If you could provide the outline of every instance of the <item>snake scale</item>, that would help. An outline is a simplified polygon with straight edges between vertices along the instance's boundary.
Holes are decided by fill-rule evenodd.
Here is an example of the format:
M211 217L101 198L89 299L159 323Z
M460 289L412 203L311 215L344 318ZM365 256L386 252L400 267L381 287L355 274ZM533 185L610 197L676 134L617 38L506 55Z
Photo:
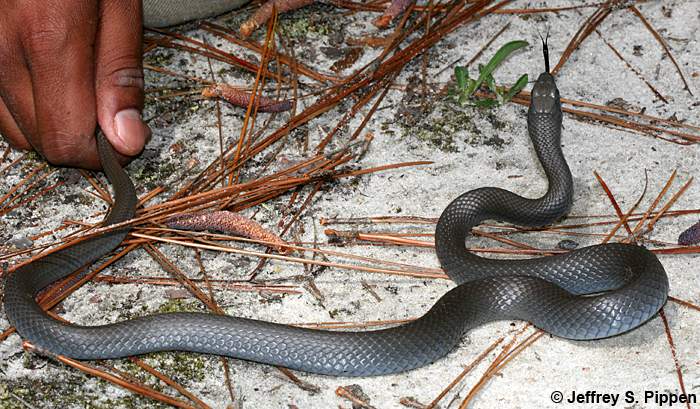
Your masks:
M121 228L63 249L19 268L6 279L4 306L8 318L20 334L41 350L78 359L109 359L160 351L188 351L227 356L321 374L348 376L368 376L401 372L432 363L454 349L467 330L492 320L523 319L558 337L579 340L606 338L636 328L656 314L667 300L668 280L662 265L654 254L642 247L630 244L595 245L548 257L518 260L486 259L465 250L465 240L472 227L485 220L499 220L526 226L544 226L563 216L571 206L573 193L572 177L560 146L562 115L558 89L547 69L535 83L527 119L529 135L549 182L547 192L541 198L529 199L499 188L485 187L464 193L447 206L438 221L435 236L436 251L442 267L457 286L445 294L422 317L405 324L380 330L349 332L306 329L245 318L199 313L173 313L153 315L102 326L80 326L62 322L48 316L35 301L37 293L51 283L98 259L118 246L129 231ZM132 218L136 202L134 186L115 158L112 148L103 136L98 135L97 142L104 170L114 189L115 202L103 224L108 225Z

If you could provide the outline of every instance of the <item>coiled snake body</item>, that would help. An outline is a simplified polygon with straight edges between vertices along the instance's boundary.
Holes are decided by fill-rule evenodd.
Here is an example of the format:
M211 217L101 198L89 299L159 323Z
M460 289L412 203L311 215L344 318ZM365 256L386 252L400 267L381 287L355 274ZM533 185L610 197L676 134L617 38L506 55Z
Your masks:
M222 355L321 374L353 376L379 375L404 371L431 363L445 355L457 345L465 331L488 321L503 319L523 319L552 334L569 339L593 339L613 336L637 327L656 314L667 299L668 281L662 265L652 253L639 246L622 244L597 245L555 256L524 260L496 260L482 258L465 251L465 238L472 227L488 218L531 226L545 225L562 216L570 206L572 198L572 177L560 148L561 114L559 96L553 77L545 72L539 77L532 91L532 101L528 114L529 133L549 181L548 193L537 199L527 199L502 189L484 188L469 191L452 202L440 216L435 235L437 255L445 271L458 285L447 293L422 317L405 325L375 331L345 332L306 329L249 319L201 313L175 313L154 315L103 326L87 327L64 323L47 316L34 299L41 289L116 248L129 230L125 228L83 241L17 269L6 281L4 306L7 316L19 333L41 350L78 359L109 359L158 351L177 350ZM98 146L104 170L115 189L115 203L104 223L108 225L131 219L136 201L133 185L116 160L112 149L104 137L98 136Z

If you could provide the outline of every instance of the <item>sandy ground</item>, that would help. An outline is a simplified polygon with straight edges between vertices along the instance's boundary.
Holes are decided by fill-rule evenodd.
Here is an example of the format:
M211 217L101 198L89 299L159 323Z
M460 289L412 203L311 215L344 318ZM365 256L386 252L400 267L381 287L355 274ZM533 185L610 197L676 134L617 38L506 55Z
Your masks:
M420 59L405 68L366 130L376 136L363 160L351 165L363 168L406 161L429 160L434 164L367 175L328 184L302 215L293 236L335 250L426 267L439 267L431 248L331 244L323 229L431 233L432 225L320 225L321 218L379 216L437 216L451 200L466 190L492 184L533 198L543 193L547 185L527 135L524 107L511 104L488 111L457 108L445 99L431 97L427 105L403 90L420 76ZM676 364L662 320L659 316L629 334L593 342L573 342L544 335L491 378L471 402L475 408L508 407L654 408L662 406L645 398L644 393L679 394L679 370L687 393L700 397L700 312L670 301L664 309L675 348ZM516 336L519 342L534 331L520 322L495 322L467 332L457 350L432 365L399 375L355 379L296 374L316 389L304 391L273 367L229 359L235 401L231 402L219 357L167 353L150 355L145 360L172 377L209 405L216 408L351 407L352 403L336 395L337 387L347 387L375 408L401 407L400 398L411 397L424 404L431 402L464 368L500 336L507 340L470 372L439 403L440 408L456 408L482 376L502 346ZM419 316L453 285L449 281L404 278L337 268L307 270L298 264L276 261L268 264L258 279L296 287L298 294L218 290L215 297L228 314L284 323L392 320ZM698 125L698 98L684 90L677 71L639 19L626 9L615 10L573 55L556 78L563 97L602 105L616 100L627 108ZM675 169L678 174L663 202L698 173L698 145L684 145L564 115L563 148L573 173L576 192L571 216L606 215L605 220L616 220L610 202L592 172L598 171L625 212L635 204L649 181L639 209L647 209ZM142 193L159 184L174 191L216 158L219 146L214 103L190 98L150 100L144 116L150 119L155 135L143 155L127 168ZM161 407L165 406L41 357L23 353L17 334L0 343L0 408ZM468 61L503 25L510 25L478 61L482 62L506 41L524 39L533 44L497 70L496 81L511 82L524 72L535 78L542 69L537 31L551 30L550 47L555 61L593 8L532 16L493 15L457 30L429 52L429 81L444 83L453 74L444 67L461 57ZM68 182L51 193L0 218L0 240L4 252L28 244L27 238L59 226L65 220L98 221L88 216L107 207L88 193L90 187L76 170L60 169L44 183ZM93 326L155 311L204 309L193 298L173 299L172 288L132 284L89 283L59 306L64 319ZM345 50L343 39L376 33L369 12L350 15L329 6L316 5L280 18L298 58L326 72ZM664 37L696 96L700 91L700 1L645 2L638 8ZM672 297L700 305L700 286L696 278L698 254L660 255L669 277ZM203 263L213 279L241 279L257 264L256 259L204 251ZM201 56L162 50L148 54L146 62L188 75L208 77L208 64ZM306 135L314 147L349 105L332 111L304 127L281 152L288 160L304 159L301 140ZM644 238L651 247L672 246L681 231L698 220L697 214L660 220ZM134 251L104 274L122 276L167 276L143 250ZM555 248L561 239L571 239L583 246L600 242L602 236L531 233L511 236L538 248ZM193 250L164 244L157 246L192 277L200 277ZM596 392L622 395L616 404L601 402L554 404L551 398L559 390L567 400L574 393ZM257 208L256 219L274 231L289 195ZM223 106L223 123L225 140L230 144L239 136L244 110ZM29 157L2 175L0 192L6 192L37 163ZM213 61L214 72L222 81L244 85L252 83L252 75ZM191 26L182 27L184 33L249 58L258 58ZM146 379L146 383L177 397L177 392L138 371L126 359L107 363ZM671 209L698 209L700 189L695 182ZM184 81L148 71L148 87L181 87ZM567 2L515 2L509 8L557 6ZM232 13L213 20L235 28L244 17ZM366 49L353 68L370 61L380 51ZM574 230L583 233L608 233L611 225ZM604 42L614 46L639 75L627 68ZM598 220L590 217L563 220L564 225ZM661 101L639 77L645 78L668 102ZM308 284L310 276L323 298L314 295ZM341 147L350 133L342 133L333 147ZM58 237L43 237L32 244L41 245ZM244 172L248 177L257 171L255 162ZM495 242L475 240L470 244L494 246ZM287 117L280 115L271 124L279 127ZM0 312L0 330L10 325ZM14 151L1 166L20 156ZM627 392L634 394L632 401L623 402ZM348 125L354 131L361 117ZM700 407L677 403L672 407Z

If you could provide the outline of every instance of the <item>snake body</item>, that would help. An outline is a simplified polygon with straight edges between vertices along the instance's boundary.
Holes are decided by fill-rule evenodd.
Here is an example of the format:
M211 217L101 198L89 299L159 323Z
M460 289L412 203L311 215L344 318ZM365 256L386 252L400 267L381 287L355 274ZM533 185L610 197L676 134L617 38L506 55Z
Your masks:
M221 355L328 375L363 376L400 372L432 363L456 347L465 331L489 321L505 319L526 319L549 333L572 339L594 339L612 336L637 327L657 313L667 299L668 281L662 265L652 253L642 247L624 244L610 244L587 247L561 255L525 260L498 260L481 258L465 250L465 239L471 227L488 218L531 226L545 225L560 217L569 209L572 199L572 178L560 147L562 117L558 91L551 75L543 72L534 86L528 117L529 134L549 181L548 193L537 199L527 199L505 190L490 188L473 189L454 200L441 215L436 230L436 251L443 268L458 286L449 291L423 316L406 324L380 330L351 332L315 330L237 317L198 313L174 313L153 315L107 325L88 327L64 323L49 317L34 300L38 292L51 283L96 260L118 246L129 230L124 228L81 242L19 268L6 279L4 307L7 317L21 335L41 350L78 359L109 359L160 351L178 350ZM118 163L108 142L98 134L98 147L104 169L114 188L116 201L104 223L108 225L131 219L136 201L133 185Z

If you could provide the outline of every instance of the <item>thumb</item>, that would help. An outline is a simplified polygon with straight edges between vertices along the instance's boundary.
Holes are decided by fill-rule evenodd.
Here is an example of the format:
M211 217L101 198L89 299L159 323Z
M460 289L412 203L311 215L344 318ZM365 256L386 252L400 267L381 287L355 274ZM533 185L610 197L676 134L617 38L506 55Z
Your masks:
M105 0L100 2L100 17L95 48L95 65L97 120L105 135L117 152L125 156L134 156L141 152L150 134L150 128L142 121L141 112L144 102L142 59L142 11L141 0Z

